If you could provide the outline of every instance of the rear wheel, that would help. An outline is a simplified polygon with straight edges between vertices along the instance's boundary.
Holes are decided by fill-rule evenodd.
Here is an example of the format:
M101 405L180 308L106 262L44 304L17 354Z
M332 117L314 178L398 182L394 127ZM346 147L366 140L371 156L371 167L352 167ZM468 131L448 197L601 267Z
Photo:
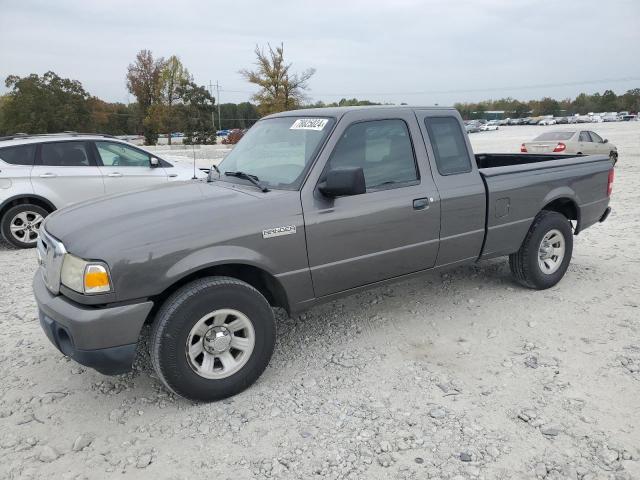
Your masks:
M42 223L49 212L40 206L32 204L19 204L6 211L0 221L1 225L2 234L5 240L14 246L21 248L32 248L36 246L39 235L39 230Z
M559 282L565 274L571 259L573 246L573 237L569 220L563 215L556 212L544 210L537 215L518 252L509 256L509 262L512 274L519 283L529 288L538 289L550 288Z
M198 401L213 401L237 394L255 382L267 366L274 349L276 329L273 311L264 296L249 284L229 277L207 277L185 285L166 300L156 316L151 335L151 359L157 375L168 389L181 396Z

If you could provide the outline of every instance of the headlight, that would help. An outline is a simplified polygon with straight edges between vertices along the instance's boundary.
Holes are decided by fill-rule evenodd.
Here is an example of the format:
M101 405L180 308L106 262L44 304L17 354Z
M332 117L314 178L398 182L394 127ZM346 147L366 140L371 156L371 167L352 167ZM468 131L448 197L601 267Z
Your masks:
M77 292L86 294L105 293L111 291L111 283L109 273L105 265L93 262L89 262L67 253L64 259L61 272L61 283L67 287Z

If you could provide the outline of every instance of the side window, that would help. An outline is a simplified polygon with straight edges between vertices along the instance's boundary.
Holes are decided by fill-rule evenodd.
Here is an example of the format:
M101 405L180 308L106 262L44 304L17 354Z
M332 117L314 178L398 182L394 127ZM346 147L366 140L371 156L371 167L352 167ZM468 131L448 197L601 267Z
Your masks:
M589 132L583 131L580 133L579 140L581 142L591 142L591 139L588 133Z
M0 161L4 161L6 163L14 165L33 165L34 161L34 156L36 148L35 144L31 144L29 145L25 145L2 148L0 150Z
M603 140L602 139L600 136L593 132L589 132L590 135L593 142L600 143L602 143Z
M101 160L103 165L109 167L115 166L120 167L150 167L150 156L144 152L120 143L97 141L95 143Z
M425 117L425 124L433 147L437 169L441 175L451 175L470 172L472 168L464 137L458 121L452 117Z
M41 146L41 164L48 166L90 166L89 153L85 142L70 141L68 142L61 142L43 143Z
M330 157L329 164L332 168L343 167L363 167L367 190L388 185L416 182L418 177L413 149L407 126L403 120L394 119L392 120L379 120L356 123L349 126L342 135Z

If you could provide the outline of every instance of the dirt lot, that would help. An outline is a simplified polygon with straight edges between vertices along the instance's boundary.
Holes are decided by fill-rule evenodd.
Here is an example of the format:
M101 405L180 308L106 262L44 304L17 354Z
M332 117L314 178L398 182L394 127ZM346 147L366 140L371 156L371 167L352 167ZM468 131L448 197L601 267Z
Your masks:
M501 259L406 281L313 309L293 319L280 315L278 347L269 368L254 387L234 398L214 404L194 404L167 394L153 375L143 348L133 374L108 378L67 360L49 344L39 328L30 284L35 268L35 252L0 248L0 478L63 478L246 479L252 478L471 479L640 479L640 210L640 123L588 125L620 148L611 219L578 235L572 263L562 283L542 293L523 289L512 282L506 261ZM550 127L505 127L498 131L471 135L477 151L514 151L525 140Z

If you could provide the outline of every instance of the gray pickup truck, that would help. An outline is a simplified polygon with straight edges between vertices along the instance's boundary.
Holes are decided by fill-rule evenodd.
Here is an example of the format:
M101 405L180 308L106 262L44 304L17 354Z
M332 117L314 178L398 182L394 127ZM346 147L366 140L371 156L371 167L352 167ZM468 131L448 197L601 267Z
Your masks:
M156 373L169 390L193 400L210 401L236 394L251 385L266 368L274 348L276 331L272 306L295 312L354 291L423 272L507 255L514 278L527 288L544 289L555 285L564 276L572 255L573 235L608 217L614 165L607 155L582 156L519 154L473 154L460 115L451 108L359 107L300 110L272 115L259 121L217 168L211 170L208 181L183 182L101 199L55 212L45 220L37 248L40 265L33 282L41 324L49 339L64 354L107 375L129 371L143 324L151 324L150 354Z

